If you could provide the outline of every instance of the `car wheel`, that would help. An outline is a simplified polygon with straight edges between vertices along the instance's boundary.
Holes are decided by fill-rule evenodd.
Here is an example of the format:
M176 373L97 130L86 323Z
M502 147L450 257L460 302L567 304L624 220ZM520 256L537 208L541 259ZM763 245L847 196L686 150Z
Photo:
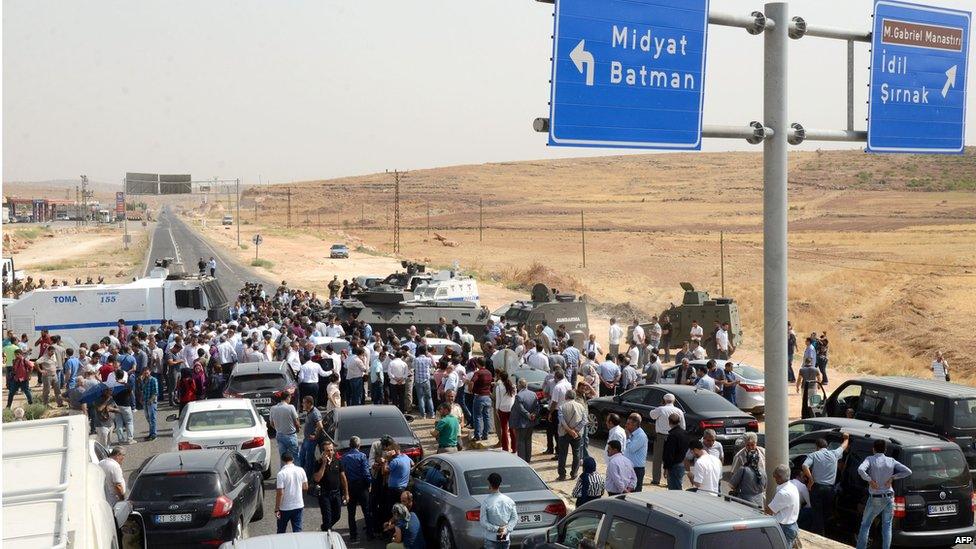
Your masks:
M251 522L256 522L262 520L264 515L263 502L259 494L259 499L257 507L251 519Z
M601 421L601 417L595 412L590 411L588 415L587 428L587 432L588 436L593 437L599 435L602 431L602 427L605 423L605 421Z
M454 541L453 532L450 525L446 521L442 520L438 532L438 541L440 549L455 549L455 545Z

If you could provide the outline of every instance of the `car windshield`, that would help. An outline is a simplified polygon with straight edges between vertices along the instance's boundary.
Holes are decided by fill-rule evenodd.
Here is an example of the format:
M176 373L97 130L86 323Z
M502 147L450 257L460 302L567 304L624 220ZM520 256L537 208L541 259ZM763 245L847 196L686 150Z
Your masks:
M285 376L280 373L261 373L259 374L245 374L237 376L231 376L227 389L230 392L242 393L283 389L287 384Z
M330 248L333 250L342 250L346 248L346 246L344 245L334 245Z
M749 380L759 381L764 380L764 373L761 371L751 366L743 364L738 364L733 367L734 372Z
M248 428L255 426L255 421L253 413L249 410L243 409L235 409L231 410L210 410L192 413L188 416L186 431L211 431Z
M129 499L135 501L155 502L160 501L174 501L209 498L215 498L220 495L219 486L216 473L207 472L195 473L184 473L176 472L165 474L151 474L138 477L132 488Z
M718 412L739 413L739 409L724 398L716 393L702 389L691 392L681 394L680 399L686 408L698 413L709 412Z
M413 433L402 417L364 417L356 419L339 420L335 440L346 445L352 436L358 436L363 440L379 439L384 435L389 435L393 437L413 437Z
M471 470L464 472L464 477L469 493L473 496L489 494L488 477L491 473L498 473L503 479L499 490L503 493L521 492L547 489L545 484L530 466L521 466Z
M540 370L528 369L517 370L513 375L516 380L521 379L525 379L527 383L543 382L548 374Z
M696 545L697 549L724 549L728 547L748 547L752 549L770 549L777 548L782 546L780 533L773 527L760 528L736 529L732 531L717 532L700 535Z
M953 401L953 421L952 428L963 429L976 429L976 399L958 399Z
M906 456L904 463L913 472L907 479L908 486L916 490L935 490L955 486L966 486L970 481L968 466L964 456L960 450L949 448L933 448L922 450L916 450Z

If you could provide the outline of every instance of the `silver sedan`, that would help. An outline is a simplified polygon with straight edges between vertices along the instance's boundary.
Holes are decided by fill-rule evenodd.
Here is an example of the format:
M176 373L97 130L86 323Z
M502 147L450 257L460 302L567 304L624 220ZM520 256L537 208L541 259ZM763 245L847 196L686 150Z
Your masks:
M736 388L736 404L738 408L756 415L763 415L765 406L764 391L765 387L763 371L745 363L733 361L733 372L740 376L741 382ZM661 384L674 384L677 371L677 366L665 370L661 380ZM692 368L706 365L709 360L694 360L689 362ZM718 367L723 368L727 360L715 359Z
M514 500L518 514L518 522L510 537L513 546L519 545L526 536L543 533L567 513L564 501L550 490L532 467L511 453L493 450L484 450L432 455L420 462L411 473L410 488L414 496L414 507L425 531L434 535L442 549L455 549L461 547L480 547L484 545L485 531L480 524L480 506L489 493L487 477L492 473L499 473L502 479L500 491Z

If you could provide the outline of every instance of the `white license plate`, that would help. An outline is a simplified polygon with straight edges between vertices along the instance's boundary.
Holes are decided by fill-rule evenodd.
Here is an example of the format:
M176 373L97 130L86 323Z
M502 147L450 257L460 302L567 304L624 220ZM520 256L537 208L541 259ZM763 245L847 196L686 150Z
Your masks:
M172 523L186 523L192 521L192 514L180 514L158 515L155 516L155 521L157 524Z
M271 404L271 398L253 398L255 399L251 399L254 404Z
M211 446L208 448L213 449L228 449L235 450L238 448L237 445L221 445L217 446Z
M957 511L957 507L955 503L950 504L944 504L928 505L928 515L932 516L937 515L942 515L955 514Z
M544 520L541 513L528 513L526 514L519 514L519 524L531 524L540 523Z
M746 429L745 427L728 427L730 428L726 428L726 433L729 434L741 434L745 433Z

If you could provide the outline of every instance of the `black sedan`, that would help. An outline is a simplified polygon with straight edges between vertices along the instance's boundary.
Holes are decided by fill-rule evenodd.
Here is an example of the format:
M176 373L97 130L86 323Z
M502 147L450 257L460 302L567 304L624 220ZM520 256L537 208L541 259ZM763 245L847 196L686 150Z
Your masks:
M351 436L359 436L361 441L361 451L368 454L371 444L388 434L400 447L402 452L416 462L424 456L421 442L411 429L405 416L397 407L390 405L362 405L337 408L331 417L326 417L326 433L334 442L339 455L348 450Z
M270 408L279 402L285 393L295 394L298 383L294 373L288 363L282 361L278 362L264 362L238 363L232 372L223 393L224 398L249 398L263 418L268 419ZM274 432L269 423L269 433L273 438ZM296 408L300 408L299 403L295 402Z
M132 487L129 498L134 510L141 513L146 522L148 545L152 547L182 547L202 545L216 546L225 541L247 538L248 523L262 519L264 514L261 472L259 463L252 466L238 452L231 450L198 450L190 452L172 452L156 455L148 459L133 475Z
M714 429L717 440L722 443L727 455L731 455L735 441L745 433L758 431L758 422L755 417L742 411L722 397L713 392L689 386L663 385L646 385L634 388L618 396L594 398L588 401L589 415L588 429L591 436L606 434L606 418L611 413L617 413L623 421L631 413L639 413L643 419L642 425L649 438L649 447L654 444L655 422L650 419L650 411L661 405L665 394L670 393L675 396L675 406L684 411L687 431L691 437L700 437L705 429Z

